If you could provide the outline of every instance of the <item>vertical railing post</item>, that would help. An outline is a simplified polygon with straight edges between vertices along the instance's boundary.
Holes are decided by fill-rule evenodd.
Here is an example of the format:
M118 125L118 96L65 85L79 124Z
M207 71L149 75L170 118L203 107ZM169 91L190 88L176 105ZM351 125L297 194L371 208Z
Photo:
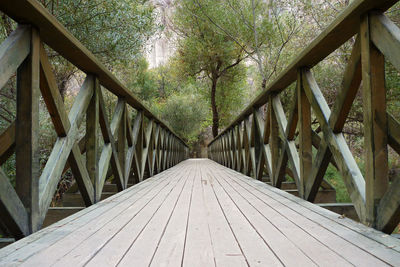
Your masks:
M308 178L311 174L312 166L312 149L311 114L311 107L304 89L302 82L302 70L299 68L297 78L297 95L298 99L299 129L299 144L300 182L299 194L302 198L304 196L305 188Z
M361 19L360 29L361 45L362 78L363 96L363 122L364 126L365 166L366 196L366 223L371 226L375 226L376 220L376 211L380 200L387 190L389 182L388 177L387 123L386 106L386 101L384 57L380 51L375 46L370 39L370 22L369 15L365 14Z
M274 178L275 177L277 177L276 172L277 174L277 167L279 160L279 131L277 119L275 114L275 110L274 110L272 101L274 96L270 96L269 99L268 106L270 118L269 120L270 124L270 136L269 141L271 152L271 173L272 171L271 184L276 187L276 182Z
M243 139L246 140L246 144L244 148L245 150L245 169L244 174L248 176L250 176L251 168L252 167L251 160L250 147L251 149L251 140L250 135L251 129L251 125L249 117L246 117L244 120L244 126Z
M125 175L125 162L126 156L127 136L127 129L126 125L127 115L127 108L125 102L124 105L123 114L122 114L118 129L118 139L117 148L118 158L122 172L123 176L124 186L128 185L127 184L127 180L129 179L129 175Z
M93 95L90 102L86 112L86 134L85 138L86 152L86 166L89 176L91 180L94 185L94 190L95 202L99 201L96 196L98 196L99 186L98 171L98 154L99 120L99 92L100 88L98 79L88 73L88 78L94 79L94 88Z
M31 52L17 70L17 99L16 132L16 191L27 210L29 217L29 232L31 233L40 229L39 186L39 149L38 145L39 127L39 68L40 66L39 59L40 39L38 31L32 27L31 30Z
M235 139L236 137L236 144L235 142L237 154L237 160L236 171L241 171L242 157L241 141L240 138L241 125L239 124L235 126L235 130L236 134Z
M263 146L264 125L264 121L262 118L261 110L258 108L253 110L253 118L254 138L255 160L256 174L254 177L255 179L262 180L263 173L265 160L262 154Z

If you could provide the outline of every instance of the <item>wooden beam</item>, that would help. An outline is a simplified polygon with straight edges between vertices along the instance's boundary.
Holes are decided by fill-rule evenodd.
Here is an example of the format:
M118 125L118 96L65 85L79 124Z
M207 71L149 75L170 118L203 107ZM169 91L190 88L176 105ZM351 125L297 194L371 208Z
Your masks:
M263 143L264 135L264 126L265 122L263 118L262 117L261 111L262 110L258 109L254 111L253 116L254 131L255 144L254 142L255 148L255 156L256 162L255 167L256 169L255 174L255 178L259 180L262 180L262 176L264 171L264 165L266 161L265 157L264 157L263 153L264 141Z
M388 142L391 147L398 153L400 154L400 124L392 115L388 114L387 113L388 123Z
M9 127L0 134L0 166L14 153L15 147L15 120Z
M131 168L135 166L134 158L136 151L136 147L139 136L142 117L139 112L134 121L133 127L134 128L130 130L128 135L132 136L131 137L131 144L128 149L125 165L125 176L129 178L130 172L131 172ZM134 170L134 174L136 175L136 173Z
M345 70L341 88L334 104L328 123L334 133L341 133L354 100L358 91L361 81L361 66L360 37L357 36L351 55ZM312 138L313 144L318 150L313 166L309 181L307 183L305 190L305 199L312 202L315 200L317 194L330 161L337 169L339 167L334 160L327 141L325 140L325 135L323 140L315 133L313 133Z
M21 238L30 234L29 215L20 199L16 193L7 176L0 167L0 208L1 220L5 225L8 231L10 231L13 236L17 238Z
M41 225L40 219L39 200L39 172L40 168L39 163L39 93L39 71L40 65L39 60L40 40L38 31L32 27L30 31L31 41L30 54L20 66L17 72L17 101L16 138L16 190L22 202L28 211L29 217L29 232L32 233L40 229Z
M30 26L24 25L19 25L16 30L11 33L6 40L1 43L0 50L0 66L2 66L0 69L0 88L3 88L9 79L28 56L31 50L31 31Z
M86 151L86 168L88 172L90 179L94 185L95 197L95 202L100 201L96 197L101 189L100 190L98 182L99 170L98 152L99 140L99 92L100 88L97 86L98 84L97 78L94 78L93 90L93 94L88 107L86 111L86 132L85 137L86 145L85 143Z
M299 122L299 150L300 172L300 184L299 193L301 197L304 197L305 192L305 188L312 170L312 140L311 117L311 107L304 90L302 82L301 72L299 69L298 74L297 86Z
M312 74L310 70L303 70L303 82L305 91L308 98L322 129L324 136L324 140L326 140L330 150L338 166L350 196L360 218L361 219L366 217L365 209L365 182L363 177L342 134L334 134L329 124L329 120L331 112Z
M40 60L41 64L40 81L40 89L53 123L58 136L61 137L66 137L71 127L71 125L60 93L57 86L56 80L52 71L52 69L43 45L40 46ZM68 162L65 166L62 174L71 167L72 172L77 183L79 189L86 205L89 206L94 203L94 191L92 183L90 180L89 175L86 169L82 164L82 157L81 152L87 147L81 148L82 139L79 144L74 144L71 152L68 158Z
M389 234L391 234L398 225L400 220L400 177L397 177L392 183L388 190L381 199L378 207L377 208L376 220L375 227L379 230Z
M127 108L125 102L123 106L122 114L118 127L117 133L116 133L118 137L117 149L117 153L120 167L121 171L122 171L121 176L122 174L123 185L122 189L125 189L125 184L127 184L128 176L129 175L125 175L125 171L121 170L125 170L125 165L127 142L127 129L126 125L127 115Z
M70 129L66 137L58 137L56 142L45 166L39 180L39 193L40 197L39 204L41 212L40 213L42 221L43 221L52 199L54 193L56 189L66 162L74 145L76 145L79 131L79 127L83 119L85 113L93 94L94 84L94 76L88 75L85 80L69 113L68 118L70 122Z
M40 61L41 65L40 72L40 89L48 111L53 123L55 131L59 137L65 137L70 129L70 125L67 112L65 110L64 103L58 88L56 79L53 73L53 71L45 50L43 44L41 44L40 51Z
M78 145L74 144L68 158L68 161L72 172L79 189L79 191L83 199L86 206L87 207L95 203L95 194L94 187L91 181L85 165L85 163Z
M274 186L276 186L276 181L274 179L276 175L277 171L278 164L279 158L279 123L283 123L278 118L279 114L276 114L277 111L273 103L275 98L280 98L278 97L280 96L276 95L274 96L270 96L269 99L268 105L270 120L269 118L270 127L270 131L269 143L271 151L271 158L272 174L271 181ZM284 127L286 128L286 124Z
M370 39L370 22L369 15L367 14L362 17L360 25L361 47L362 69L363 91L363 114L365 157L365 172L366 194L366 222L368 225L375 226L378 205L380 200L386 192L389 183L388 174L387 128L386 101L384 56L375 46Z
M100 198L105 181L107 177L107 173L111 162L112 171L114 176L114 180L116 183L119 191L122 191L125 187L125 183L123 179L123 173L120 164L118 156L117 149L114 137L117 133L117 128L121 121L123 117L125 101L121 99L119 99L112 118L111 124L109 126L107 113L106 108L103 97L101 91L99 91L99 109L100 107L99 120L101 129L104 141L104 145L99 159L99 164L98 189L96 192L97 197Z
M35 0L2 0L0 3L0 10L19 23L35 25L39 30L42 40L53 49L85 73L89 73L97 77L102 85L118 97L124 98L129 105L138 110L142 110L148 118L152 119L160 124L173 134L184 144L186 143L176 135L167 125L151 112L147 106L138 100L138 98L111 73L105 65L104 65L81 43L39 2Z
M382 13L371 13L369 16L370 39L379 50L385 55L387 60L392 63L394 67L400 70L400 30L394 22L393 22Z
M252 113L253 109L262 106L268 101L268 97L273 93L278 93L285 89L297 79L297 69L305 66L312 67L316 65L347 41L359 31L359 20L361 15L369 11L374 10L385 11L397 2L397 0L354 0L336 17L328 27L324 30L280 73L276 79L269 84L263 92L259 94L257 98L252 101L242 113L233 120L231 124L224 129L220 134L211 141L210 144L226 131L241 121Z
M287 153L288 159L293 169L292 170L294 175L294 179L298 188L302 187L301 186L300 181L300 162L299 157L294 140L289 141L286 137L286 131L288 128L288 124L279 96L275 96L272 100L273 110L274 108L274 113L276 117L276 123L279 130L280 134L283 138L283 142L282 146L281 153ZM282 179L282 171L287 168L284 168L281 164L279 173L277 168L274 174L276 178L278 174L281 180ZM279 187L282 180L278 181L274 181L277 183L273 185ZM284 164L285 159L282 155L280 159L281 159ZM277 162L275 167L279 167L279 162ZM290 123L294 123L293 121Z

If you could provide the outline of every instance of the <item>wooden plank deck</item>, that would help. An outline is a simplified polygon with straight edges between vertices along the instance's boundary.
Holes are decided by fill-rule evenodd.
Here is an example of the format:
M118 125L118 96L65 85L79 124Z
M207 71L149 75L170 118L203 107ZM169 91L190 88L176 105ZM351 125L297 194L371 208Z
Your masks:
M44 229L5 248L0 250L0 266L18 265L29 266L157 266L302 266L378 266L387 265L400 266L400 241L394 238L350 220L234 171L207 159L191 160L185 161L170 169Z

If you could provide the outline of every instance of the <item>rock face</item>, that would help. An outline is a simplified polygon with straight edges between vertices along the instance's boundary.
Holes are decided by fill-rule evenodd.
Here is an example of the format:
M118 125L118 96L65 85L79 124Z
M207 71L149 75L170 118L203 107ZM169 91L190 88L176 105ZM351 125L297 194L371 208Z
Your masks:
M149 43L148 47L147 60L149 63L149 68L154 68L165 64L169 57L173 54L174 50L172 42L173 38L173 32L171 31L169 19L172 13L173 9L173 0L151 0L152 4L156 7L157 18L157 22L164 27L163 31L153 38Z

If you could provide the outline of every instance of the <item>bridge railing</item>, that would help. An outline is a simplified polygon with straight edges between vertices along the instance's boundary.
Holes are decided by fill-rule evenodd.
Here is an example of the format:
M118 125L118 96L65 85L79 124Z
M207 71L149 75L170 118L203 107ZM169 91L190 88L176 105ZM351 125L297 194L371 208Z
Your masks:
M400 177L389 183L388 174L388 145L400 154L400 124L386 109L385 72L385 59L400 71L400 29L382 13L398 1L355 0L307 47L301 53L241 114L208 145L208 154L210 158L226 166L258 179L267 174L273 186L280 188L287 172L294 179L300 196L309 201L314 201L320 187L330 186L323 180L329 163L333 163L341 175L361 222L388 233L392 232L400 220ZM347 41L354 36L355 40L335 103L330 109L311 70L317 64ZM363 175L352 154L342 133L345 122L360 86L362 91L365 156L365 174ZM291 108L287 110L289 115L287 120L279 94L295 82L296 86ZM316 133L311 121L312 111L318 123L321 134ZM317 152L313 155L313 146Z
M109 178L108 169L111 164L111 174L120 192L128 187L128 180L132 179L137 182L173 166L188 157L188 146L172 130L159 119L143 104L102 65L96 57L75 38L36 0L1 0L0 10L19 23L18 27L0 46L0 87L4 86L13 74L17 75L17 87L16 120L0 136L0 167L15 151L16 163L16 183L15 190L5 172L0 169L0 224L2 229L18 238L25 236L40 229L63 173L70 168L87 207L99 201L105 182ZM58 88L51 64L44 45L45 43L87 75L68 114ZM57 139L41 173L39 163L39 101L41 95L50 115L57 135ZM110 122L101 87L118 97L118 101ZM129 111L128 106L132 107L136 112Z

